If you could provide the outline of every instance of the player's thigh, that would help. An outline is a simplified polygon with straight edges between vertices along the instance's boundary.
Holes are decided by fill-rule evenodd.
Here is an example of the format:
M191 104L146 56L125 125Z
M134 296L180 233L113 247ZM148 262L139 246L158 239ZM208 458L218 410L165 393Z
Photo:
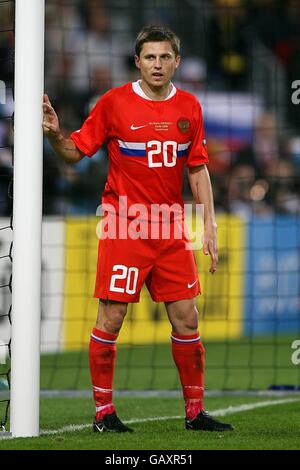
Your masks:
M155 255L147 243L147 240L115 239L106 239L99 242L96 282L94 296L106 300L112 300L125 303L139 302L140 292L145 280L152 268Z
M179 300L192 299L200 293L200 285L198 277L198 272L194 256L193 251L187 249L187 244L184 239L176 240L163 240L162 243L163 248L159 257L157 258L150 277L147 281L147 286L153 299L158 302L170 302Z

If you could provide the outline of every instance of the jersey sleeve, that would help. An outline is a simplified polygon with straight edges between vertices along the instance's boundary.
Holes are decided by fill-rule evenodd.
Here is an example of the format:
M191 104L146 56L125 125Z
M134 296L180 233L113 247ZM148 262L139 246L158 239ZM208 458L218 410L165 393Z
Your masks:
M189 149L188 156L186 163L187 167L199 166L197 165L207 164L209 161L206 144L206 138L205 140L202 112L200 104L196 99L195 105L193 111L193 118L194 128L191 145Z
M77 148L87 156L92 157L96 153L106 140L109 126L107 108L107 99L105 94L98 101L92 110L80 129L71 133L70 137L74 142Z

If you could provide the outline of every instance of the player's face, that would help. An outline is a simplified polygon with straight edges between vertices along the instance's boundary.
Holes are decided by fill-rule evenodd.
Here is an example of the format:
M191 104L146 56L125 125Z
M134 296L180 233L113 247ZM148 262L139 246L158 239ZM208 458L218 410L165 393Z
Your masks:
M172 48L171 43L167 41L161 42L147 42L143 44L140 54L140 56L135 56L135 60L136 66L140 69L142 78L146 83L152 87L156 87L160 88L168 85L180 61L180 56L175 56L175 52Z

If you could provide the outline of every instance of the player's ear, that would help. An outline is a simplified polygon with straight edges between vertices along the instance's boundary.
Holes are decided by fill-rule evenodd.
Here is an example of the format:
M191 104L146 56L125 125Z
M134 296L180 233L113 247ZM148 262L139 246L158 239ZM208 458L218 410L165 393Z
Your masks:
M135 62L136 67L140 69L140 58L139 56L135 54L134 56Z
M177 57L176 55L175 62L175 66L177 69L180 63L181 57L179 54Z

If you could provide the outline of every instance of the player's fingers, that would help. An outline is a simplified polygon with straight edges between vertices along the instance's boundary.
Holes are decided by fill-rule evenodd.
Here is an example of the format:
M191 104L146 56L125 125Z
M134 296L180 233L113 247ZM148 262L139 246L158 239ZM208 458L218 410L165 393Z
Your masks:
M51 104L49 98L47 94L44 94L43 97L43 102L46 103Z
M211 263L210 272L213 273L215 272L217 268L218 258L218 253L216 243L215 245L214 241L210 241L209 244L209 250L211 258Z
M206 256L207 255L209 254L208 241L204 240L203 247L203 252Z
M216 259L212 258L211 265L209 271L209 272L213 274L214 273L216 272L217 267L217 263Z
M54 120L53 119L53 114L52 116L51 111L47 110L43 110L43 119L50 121Z
M43 122L42 127L44 132L46 133L50 132L50 130L49 126L44 123Z
M51 113L51 112L47 107L46 109L43 105L43 113L45 117L45 115L49 116Z
M47 121L43 121L42 126L44 131L48 133L49 132L53 131L54 129L54 128L51 123L50 123Z
M47 103L44 103L43 106L44 113L45 112L54 114L54 111L51 105Z

